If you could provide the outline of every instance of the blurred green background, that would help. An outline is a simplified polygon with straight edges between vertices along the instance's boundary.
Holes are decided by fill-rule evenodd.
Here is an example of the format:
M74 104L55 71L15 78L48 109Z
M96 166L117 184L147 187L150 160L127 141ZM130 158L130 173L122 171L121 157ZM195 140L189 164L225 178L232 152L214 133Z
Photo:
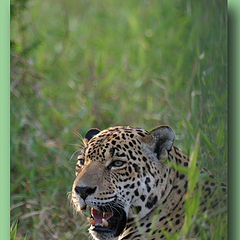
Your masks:
M159 125L166 124L171 126L176 135L175 145L181 148L186 154L190 153L198 131L201 132L199 157L198 162L211 170L219 181L227 182L227 14L226 1L212 0L193 1L187 0L133 0L129 1L93 0L11 0L11 220L13 224L18 221L17 239L88 239L87 224L80 216L75 216L69 203L67 193L71 191L71 186L74 179L75 152L79 146L82 137L89 128L95 127L102 129L117 125L129 125L141 127L150 130Z

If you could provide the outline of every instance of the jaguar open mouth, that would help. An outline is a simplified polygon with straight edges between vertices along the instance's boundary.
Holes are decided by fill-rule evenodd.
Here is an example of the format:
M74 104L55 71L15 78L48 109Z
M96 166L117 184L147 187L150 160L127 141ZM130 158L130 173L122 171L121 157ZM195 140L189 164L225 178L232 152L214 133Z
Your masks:
M112 210L112 212L108 211L106 211L110 209L99 208L98 210L93 208L90 209L91 216L87 219L91 225L90 230L93 231L99 232L112 233L115 237L119 236L122 232L126 224L126 215L124 210L123 209L114 207L115 208L110 210Z

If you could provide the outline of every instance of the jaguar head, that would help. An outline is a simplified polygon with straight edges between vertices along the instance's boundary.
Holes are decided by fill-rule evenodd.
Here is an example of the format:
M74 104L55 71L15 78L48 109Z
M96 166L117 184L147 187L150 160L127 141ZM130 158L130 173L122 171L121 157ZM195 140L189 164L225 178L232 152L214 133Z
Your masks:
M101 131L97 129L92 129L87 132L83 140L85 145L78 157L78 161L76 167L76 178L73 184L72 191L72 200L76 209L80 211L88 211L89 215L88 220L90 224L89 232L96 239L112 239L122 234L127 223L136 213L140 219L147 215L157 204L161 196L156 189L157 174L161 174L161 170L156 171L156 169L161 167L161 158L165 158L173 143L174 135L171 129L166 126L162 126L149 132L142 129L129 127L114 127Z

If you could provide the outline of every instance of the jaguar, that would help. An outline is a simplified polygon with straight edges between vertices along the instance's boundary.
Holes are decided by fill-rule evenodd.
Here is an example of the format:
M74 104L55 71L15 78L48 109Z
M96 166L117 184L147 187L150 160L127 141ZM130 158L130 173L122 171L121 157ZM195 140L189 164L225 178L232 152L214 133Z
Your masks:
M89 212L88 220L90 224L89 232L95 240L107 240L116 239L120 240L129 239L165 239L166 234L171 235L180 231L183 226L185 218L184 204L188 187L188 178L186 173L178 168L188 169L190 164L189 158L183 152L173 145L175 136L173 130L168 126L163 125L156 128L149 132L143 129L129 126L121 126L111 127L101 131L97 129L90 129L85 135L83 140L84 146L81 150L77 158L76 171L76 176L72 188L72 200L74 208L77 212ZM199 172L207 175L207 180L205 180L201 188L202 193L199 208L202 212L207 211L206 203L208 198L213 195L217 187L213 175L204 168ZM226 185L222 184L221 189L226 192ZM214 201L213 204L217 205L219 201Z

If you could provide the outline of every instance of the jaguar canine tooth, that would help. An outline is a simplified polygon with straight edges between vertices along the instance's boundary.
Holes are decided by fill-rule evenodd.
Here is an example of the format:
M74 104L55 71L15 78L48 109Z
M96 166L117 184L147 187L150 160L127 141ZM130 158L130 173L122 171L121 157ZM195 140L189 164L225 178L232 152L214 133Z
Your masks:
M89 218L89 216L87 219L89 223L93 226L95 225L95 220L93 218Z
M104 218L106 213L104 211L103 214L103 218Z
M103 218L102 217L102 222L104 227L108 227L108 224L107 220L106 220Z

